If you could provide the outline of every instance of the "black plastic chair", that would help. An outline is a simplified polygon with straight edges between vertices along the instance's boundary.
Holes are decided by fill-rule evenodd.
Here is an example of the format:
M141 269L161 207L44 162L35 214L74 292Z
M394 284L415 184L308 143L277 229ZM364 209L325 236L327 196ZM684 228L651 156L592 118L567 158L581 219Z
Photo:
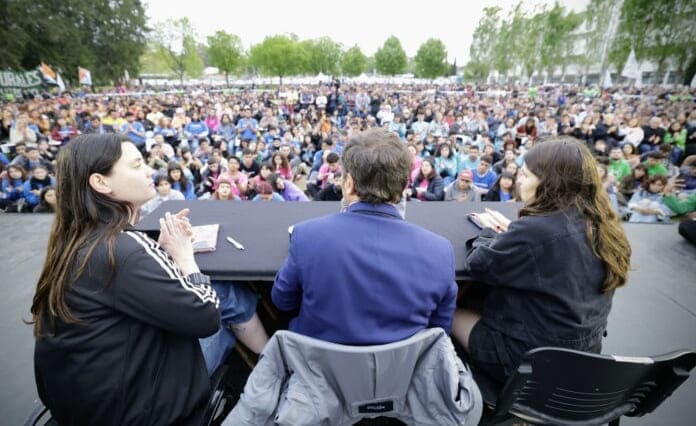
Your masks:
M36 404L29 417L24 421L24 426L37 426L41 425L48 426L57 426L57 422L53 418L48 408L44 406L41 400L37 400Z
M509 377L502 389L490 379L474 374L489 412L485 412L481 424L496 424L507 421L513 416L534 424L575 425L618 425L621 416L638 417L652 412L685 381L696 364L696 351L681 350L654 357L626 357L596 354L560 348L542 347L527 352L516 371Z

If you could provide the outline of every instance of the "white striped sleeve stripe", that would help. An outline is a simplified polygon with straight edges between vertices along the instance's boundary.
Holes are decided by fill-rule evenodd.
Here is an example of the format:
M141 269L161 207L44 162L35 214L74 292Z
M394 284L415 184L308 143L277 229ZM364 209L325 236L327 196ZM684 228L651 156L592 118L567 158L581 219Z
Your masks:
M153 253L160 257L167 266L174 272L175 276L173 279L183 280L182 284L186 288L187 286L193 289L202 290L203 292L203 298L212 297L217 301L217 296L212 286L201 284L196 284L192 283L185 277L181 273L175 262L162 250L157 242L153 240L143 233L135 231L134 233L144 241L149 246Z
M212 286L204 284L194 284L181 274L177 266L162 249L160 249L159 244L141 232L132 231L123 232L128 235L141 246L142 246L147 254L160 265L170 279L177 280L184 289L195 294L201 301L215 303L216 307L219 307L219 300Z

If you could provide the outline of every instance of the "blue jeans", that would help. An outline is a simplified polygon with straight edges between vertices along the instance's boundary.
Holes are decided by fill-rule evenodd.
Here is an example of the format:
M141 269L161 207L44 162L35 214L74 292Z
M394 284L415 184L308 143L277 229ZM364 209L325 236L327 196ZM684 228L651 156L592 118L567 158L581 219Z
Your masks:
M221 326L215 334L198 340L200 344L208 371L211 376L224 360L236 343L236 339L230 327L234 324L244 323L250 320L256 311L258 296L245 286L233 282L217 281L210 281L220 300Z

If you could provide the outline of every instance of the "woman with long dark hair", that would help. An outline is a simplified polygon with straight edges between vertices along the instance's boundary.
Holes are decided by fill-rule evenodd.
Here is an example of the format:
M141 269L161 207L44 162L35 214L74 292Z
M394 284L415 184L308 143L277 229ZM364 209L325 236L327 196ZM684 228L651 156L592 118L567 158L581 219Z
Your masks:
M193 255L190 226L185 218L187 210L161 219L159 241L132 229L141 206L156 194L151 173L138 150L125 136L116 134L91 134L76 137L60 151L57 166L57 202L55 219L50 235L45 263L38 282L31 309L35 339L35 375L40 398L60 425L87 424L113 425L128 424L198 424L209 401L210 381L198 339L215 333L220 325L219 301L208 277L200 273Z
M452 334L467 350L472 368L502 383L517 366L524 352L540 346L555 346L599 353L601 349L601 340L605 332L614 290L627 282L631 250L616 213L612 209L597 170L596 162L584 144L572 138L561 137L538 144L525 154L525 164L520 173L520 194L524 203L517 220L501 233L485 228L478 237L467 242L466 270L471 279L486 285L489 290L480 313L470 309L456 311Z
M410 189L410 193L411 197L416 198L422 201L444 201L444 182L440 175L436 172L435 164L435 160L430 157L425 158L421 164L420 171Z
M516 177L512 174L504 171L498 178L489 191L484 195L484 201L518 201L518 197L516 183Z

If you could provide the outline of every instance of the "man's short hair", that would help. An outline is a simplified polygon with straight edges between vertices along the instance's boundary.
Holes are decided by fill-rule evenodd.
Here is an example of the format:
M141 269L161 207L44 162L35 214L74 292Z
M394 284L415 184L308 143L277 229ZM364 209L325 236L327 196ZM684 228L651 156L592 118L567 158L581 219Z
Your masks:
M482 162L484 162L490 165L493 163L493 159L492 157L488 155L485 155L480 158L481 163Z
M345 146L342 157L342 166L344 173L352 176L358 197L362 201L374 204L387 203L397 203L401 201L403 189L407 186L412 162L411 156L404 143L394 134L380 128L375 128L354 135Z

